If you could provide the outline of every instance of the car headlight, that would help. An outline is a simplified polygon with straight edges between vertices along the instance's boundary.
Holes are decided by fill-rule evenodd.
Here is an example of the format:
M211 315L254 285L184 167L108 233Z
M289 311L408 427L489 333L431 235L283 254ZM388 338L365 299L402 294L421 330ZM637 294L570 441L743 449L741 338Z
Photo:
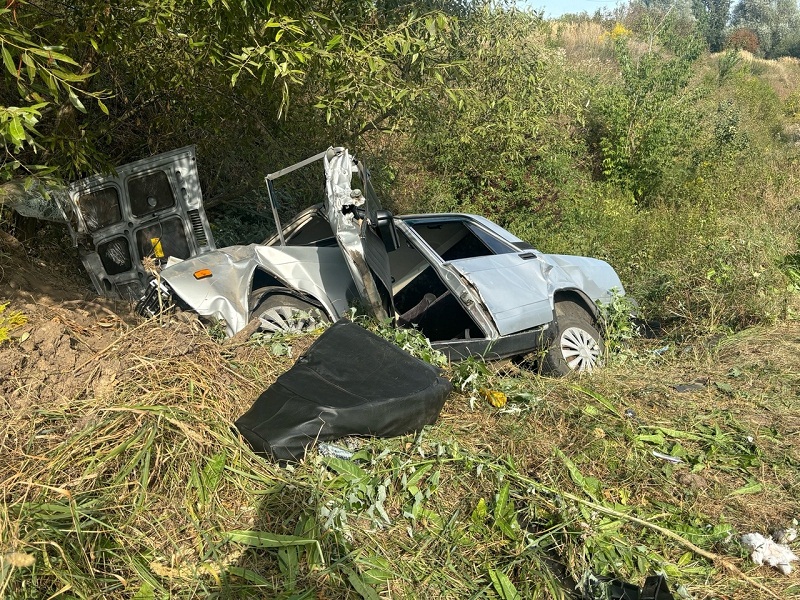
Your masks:
M155 279L151 279L147 286L146 292L136 305L135 312L139 315L146 318L151 318L169 311L173 309L175 305L170 288L165 282Z

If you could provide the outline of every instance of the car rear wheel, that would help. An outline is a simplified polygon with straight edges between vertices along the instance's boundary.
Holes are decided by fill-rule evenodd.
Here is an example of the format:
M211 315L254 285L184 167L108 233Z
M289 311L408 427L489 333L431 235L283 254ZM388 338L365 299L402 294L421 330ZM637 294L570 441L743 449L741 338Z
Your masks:
M331 322L326 314L317 306L286 293L276 293L273 288L263 288L253 292L251 296L251 306L255 306L250 314L250 320L257 318L260 319L259 331L269 334L277 334L300 333L311 331Z
M558 301L555 306L556 318L552 324L553 334L549 345L543 354L540 365L543 373L560 376L564 376L573 372L588 373L601 366L604 349L603 341L591 315L580 305L572 301Z

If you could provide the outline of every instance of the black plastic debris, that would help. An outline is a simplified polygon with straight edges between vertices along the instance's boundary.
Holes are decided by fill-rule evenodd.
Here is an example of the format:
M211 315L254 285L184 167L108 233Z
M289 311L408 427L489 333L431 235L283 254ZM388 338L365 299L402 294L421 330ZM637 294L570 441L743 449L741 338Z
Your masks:
M693 381L686 383L675 384L671 386L677 393L689 393L698 392L706 389L709 383L709 378L698 378Z
M674 600L674 596L670 591L664 575L649 576L646 579L641 593L640 600Z
M617 599L624 600L640 600L640 593L641 591L639 587L629 583L618 580L612 580L609 584L610 597L615 600Z
M630 583L621 580L594 576L592 575L584 579L582 600L675 600L663 575L656 575L647 577L642 588Z
M440 376L439 369L414 357L397 347L348 320L340 320L325 331L303 356L256 400L252 407L234 423L256 453L281 461L299 460L312 444L355 435L390 437L410 433L436 421L451 387L448 380Z

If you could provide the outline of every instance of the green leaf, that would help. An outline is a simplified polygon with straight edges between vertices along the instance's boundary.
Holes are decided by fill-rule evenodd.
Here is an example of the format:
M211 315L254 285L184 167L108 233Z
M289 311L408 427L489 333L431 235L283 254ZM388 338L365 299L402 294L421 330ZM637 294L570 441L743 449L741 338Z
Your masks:
M3 61L8 71L13 77L17 78L17 70L14 64L13 60L9 51L3 46L2 49L2 55Z
M598 402L611 413L618 416L619 412L612 402L604 396L594 391L574 384L572 387L575 391L581 392L589 396Z
M349 582L355 591L365 600L380 600L380 597L376 591L362 580L358 573L351 569L346 567L342 567L343 572L346 574Z
M369 555L367 556L356 556L355 561L358 566L361 573L363 582L369 585L381 585L395 577L395 572L390 561L385 557L377 555Z
M216 490L225 466L225 455L224 451L216 454L209 460L203 470L201 477L201 481L203 489L203 497L207 500Z
M236 566L230 566L226 569L228 574L245 580L256 585L265 586L269 585L270 581L255 572L251 570Z
M422 466L415 471L407 480L405 488L409 489L416 486L416 485L429 470L433 467L433 463L427 463Z
M22 59L26 66L26 70L31 83L35 80L36 72L37 68L35 63L28 53L22 53Z
M153 586L145 581L135 593L132 597L132 600L152 600L155 598Z
M719 391L727 395L734 395L734 388L729 384L725 382L715 382L714 386L715 385Z
M334 457L327 457L325 461L326 466L339 474L344 476L351 481L355 481L368 478L369 474L363 469L351 461L346 460Z
M582 412L587 415L595 417L601 414L601 412L598 408L590 404L584 405L584 407Z
M85 113L87 112L84 106L81 101L71 88L69 91L69 98L70 102L75 108L81 112Z
M560 449L556 449L556 454L564 463L567 467L573 482L577 485L590 497L597 502L597 494L600 490L600 485L598 480L594 478L585 478L577 467Z
M687 439L701 441L710 439L711 436L697 434L688 432L665 427L650 426L644 425L641 428L655 430L666 436L678 439Z
M9 134L11 135L12 139L16 145L20 145L26 140L26 135L24 129L17 116L14 116L9 124Z
M284 547L277 550L279 569L284 580L289 588L294 588L297 577L299 564L298 547Z
M330 39L326 45L326 50L329 51L333 50L336 46L340 45L342 38L341 34L337 34Z
M664 436L660 434L643 434L636 436L637 440L654 444L660 446L664 444L665 440Z
M746 485L731 492L729 495L742 495L759 493L763 491L763 485L755 480L750 480Z
M52 60L58 61L76 66L80 66L79 64L68 56L48 49L48 47L43 47L42 49L36 48L29 48L28 51L39 56Z
M93 73L82 74L78 73L74 73L60 69L54 68L51 70L52 74L63 81L72 82L79 82L84 81L91 77Z
M303 546L311 544L318 544L317 540L299 537L290 535L276 534L268 532L248 530L234 530L224 534L227 541L240 543L255 548L280 548L290 546Z
M103 113L107 115L109 115L109 111L106 105L98 98L97 100L98 106Z
M519 592L505 573L493 569L489 569L488 573L496 593L504 600L520 600L521 596Z
M498 495L494 510L494 519L496 525L504 535L510 539L515 540L519 537L519 525L517 521L513 501L509 498L510 486L506 482L501 489Z
M479 526L484 524L486 519L488 515L488 510L486 502L484 498L480 498L476 506L471 515L471 520L474 525Z

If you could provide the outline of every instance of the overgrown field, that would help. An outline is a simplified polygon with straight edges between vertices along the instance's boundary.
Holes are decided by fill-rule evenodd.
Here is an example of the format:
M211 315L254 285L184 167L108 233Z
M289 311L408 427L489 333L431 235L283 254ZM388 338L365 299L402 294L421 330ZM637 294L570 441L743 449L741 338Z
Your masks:
M800 596L800 576L752 565L738 541L739 534L783 528L800 516L800 326L796 323L685 343L671 339L633 341L594 376L561 380L539 377L510 363L488 365L472 361L445 368L455 387L437 423L414 436L394 439L350 439L356 452L351 461L309 453L303 462L283 468L254 455L231 428L232 421L313 341L313 336L231 347L214 340L195 322L127 324L102 310L99 322L85 306L67 312L57 304L47 309L22 304L30 322L11 328L17 350L0 350L11 370L4 375L0 467L4 479L0 504L0 595L9 598L78 597L82 598L243 597L296 598L565 598L586 573L619 576L640 585L646 575L663 571L683 598L790 598ZM423 340L383 328L384 334L413 350L425 349ZM478 392L482 387L505 392L508 404L493 408ZM676 464L654 454L674 456Z

